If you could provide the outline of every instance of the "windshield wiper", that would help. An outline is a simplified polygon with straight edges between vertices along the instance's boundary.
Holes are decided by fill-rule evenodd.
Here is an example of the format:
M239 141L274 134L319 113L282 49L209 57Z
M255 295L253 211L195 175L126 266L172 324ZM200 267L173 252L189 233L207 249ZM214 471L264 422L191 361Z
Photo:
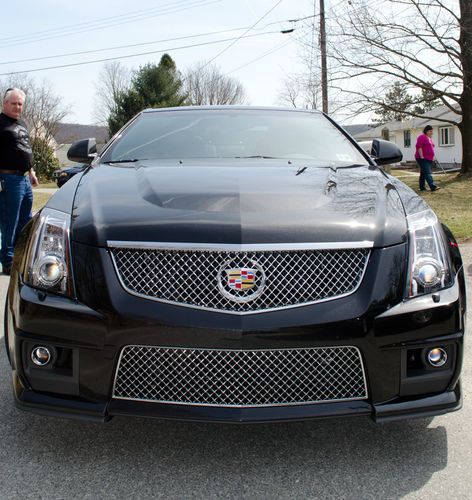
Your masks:
M112 160L101 162L106 164L115 163L126 163L137 162L146 159L121 159L117 160Z
M259 158L264 159L275 159L275 157L262 155L252 155L250 156L237 156L234 158L243 159Z
M295 175L297 176L303 173L307 170L308 167L306 166L302 167L300 167L297 171Z
M340 168L345 169L363 167L368 167L369 165L364 164L348 163L350 164L338 165L340 166L335 166L335 168Z

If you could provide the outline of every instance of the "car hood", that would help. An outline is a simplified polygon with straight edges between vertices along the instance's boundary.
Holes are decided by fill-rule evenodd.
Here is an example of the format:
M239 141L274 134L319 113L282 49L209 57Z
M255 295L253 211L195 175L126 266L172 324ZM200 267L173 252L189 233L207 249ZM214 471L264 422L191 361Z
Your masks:
M407 231L404 210L398 193L385 175L377 168L364 166L339 168L314 166L301 162L296 164L265 159L241 160L215 163L145 162L130 164L101 164L82 175L74 200L71 236L74 241L105 247L109 241L132 242L161 242L235 244L314 243L343 243L368 241L380 248L405 241Z

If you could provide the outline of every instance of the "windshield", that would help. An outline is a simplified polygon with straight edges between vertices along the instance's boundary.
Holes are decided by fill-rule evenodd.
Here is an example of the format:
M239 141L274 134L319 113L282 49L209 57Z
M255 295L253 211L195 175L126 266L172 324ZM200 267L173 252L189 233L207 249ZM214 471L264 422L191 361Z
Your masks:
M102 158L103 162L162 159L237 158L272 158L292 160L303 159L330 165L338 165L355 164L368 165L366 160L351 143L326 117L318 113L276 110L244 109L182 109L180 110L148 112L144 113L115 141Z

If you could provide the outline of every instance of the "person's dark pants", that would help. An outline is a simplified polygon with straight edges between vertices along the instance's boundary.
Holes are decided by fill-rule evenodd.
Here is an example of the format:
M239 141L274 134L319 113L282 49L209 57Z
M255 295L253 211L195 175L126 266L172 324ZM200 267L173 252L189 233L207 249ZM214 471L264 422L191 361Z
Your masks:
M31 218L31 213L33 197L32 189L29 176L23 176L12 174L0 174L0 179L3 189L0 193L0 224L1 240L0 261L4 270L10 268L12 264L14 247L21 231L26 224Z
M419 186L420 190L425 190L425 181L433 192L436 188L433 179L432 175L432 171L433 161L430 160L417 158L416 160L420 168Z

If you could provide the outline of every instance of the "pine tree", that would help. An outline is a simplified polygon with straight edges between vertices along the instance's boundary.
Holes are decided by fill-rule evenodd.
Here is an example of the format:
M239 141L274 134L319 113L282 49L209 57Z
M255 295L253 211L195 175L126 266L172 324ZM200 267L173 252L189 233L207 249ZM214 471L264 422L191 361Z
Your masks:
M374 113L380 117L374 120L375 122L386 123L392 121L401 121L407 116L407 112L412 105L413 99L406 90L406 86L397 80L390 90L386 93L382 103Z
M183 93L182 88L183 83L178 72L174 61L168 54L164 54L161 59L159 65L151 64L147 64L139 69L133 76L130 89L118 94L115 108L108 120L109 129L111 134L115 133L134 116L144 109L149 108L169 107L180 106L184 104L186 97Z

